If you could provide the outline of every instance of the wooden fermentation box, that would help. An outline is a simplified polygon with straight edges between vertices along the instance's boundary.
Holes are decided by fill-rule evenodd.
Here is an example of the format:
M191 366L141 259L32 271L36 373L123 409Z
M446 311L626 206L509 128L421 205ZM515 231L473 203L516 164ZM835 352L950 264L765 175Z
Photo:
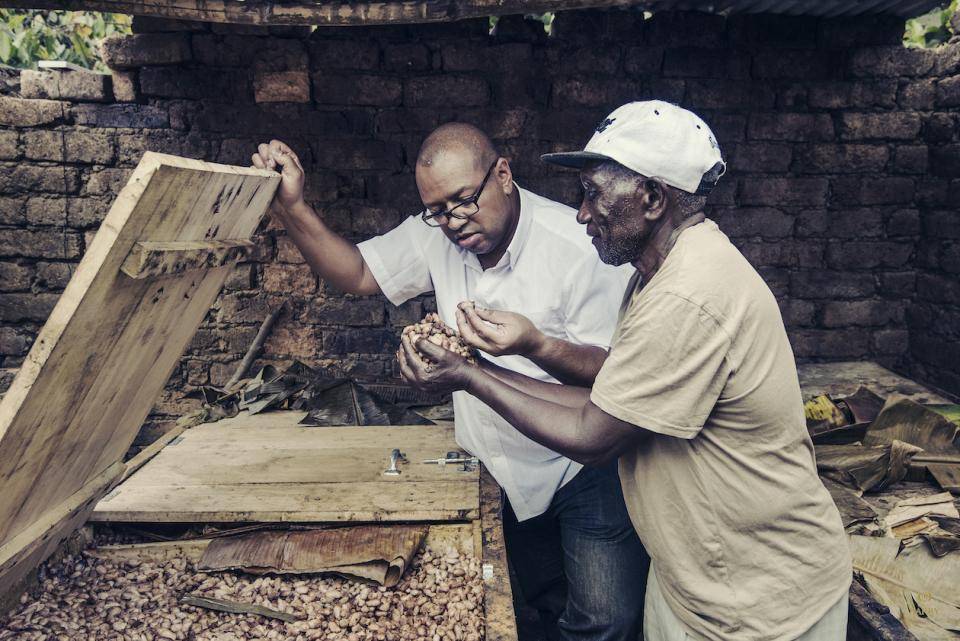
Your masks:
M333 524L360 523L430 523L426 547L451 546L482 559L486 639L514 641L517 635L500 519L500 490L484 470L421 464L455 449L452 425L325 428L297 426L302 413L278 412L239 416L213 424L200 425L161 442L126 464L123 458L173 370L233 268L252 248L251 236L270 206L280 178L276 172L216 164L147 152L117 198L0 405L0 608L9 610L44 561L86 523L229 523L272 522ZM106 553L115 556L198 557L203 541L141 547L113 546ZM384 475L393 447L408 456L399 476Z

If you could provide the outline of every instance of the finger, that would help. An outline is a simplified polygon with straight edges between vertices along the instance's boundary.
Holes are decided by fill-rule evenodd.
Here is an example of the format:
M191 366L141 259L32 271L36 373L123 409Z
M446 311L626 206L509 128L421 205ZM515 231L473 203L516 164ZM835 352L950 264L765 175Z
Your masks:
M264 168L267 169L271 169L271 170L275 168L275 162L272 158L269 146L267 144L261 143L258 147L258 152L264 162Z
M469 345L488 352L492 348L488 342L477 335L472 326L468 321L462 309L457 309L455 313L459 332L463 340Z
M401 337L401 344L404 358L412 370L417 371L421 371L426 369L426 364L417 352L408 334Z
M257 168L264 169L265 165L259 153L254 153L251 158L253 166Z
M477 336L484 340L489 342L495 340L494 328L486 322L477 314L476 310L470 307L466 307L463 311L467 321Z
M406 358L406 354L402 351L398 351L398 360L401 376L407 383L415 383L416 378Z
M509 321L509 313L498 310L492 310L479 307L473 307L469 309L474 312L476 316L485 321L496 324L503 324Z
M416 345L416 349L434 361L441 362L447 359L453 353L425 339L419 339Z

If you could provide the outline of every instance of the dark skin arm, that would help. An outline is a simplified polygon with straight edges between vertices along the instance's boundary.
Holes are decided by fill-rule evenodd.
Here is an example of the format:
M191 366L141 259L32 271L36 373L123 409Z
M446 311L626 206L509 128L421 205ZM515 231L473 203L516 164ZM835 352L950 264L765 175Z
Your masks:
M480 367L486 374L530 396L543 400L569 407L581 408L589 400L590 388L563 385L541 381L531 378L504 368L489 361L481 360Z
M423 340L418 341L415 349L409 338L404 336L399 355L401 374L406 382L421 390L465 390L487 404L518 430L533 440L567 457L586 465L601 465L617 458L624 452L639 445L650 434L645 430L609 415L589 401L582 388L553 385L556 402L527 393L493 375L484 368L471 365L458 355ZM515 380L521 388L542 391L542 387ZM431 361L428 365L417 355L417 349Z
M457 327L462 337L468 344L494 356L517 354L527 358L560 382L570 385L591 386L607 355L606 349L590 345L580 345L545 335L523 315L511 312L485 309L466 303L459 303L456 314Z

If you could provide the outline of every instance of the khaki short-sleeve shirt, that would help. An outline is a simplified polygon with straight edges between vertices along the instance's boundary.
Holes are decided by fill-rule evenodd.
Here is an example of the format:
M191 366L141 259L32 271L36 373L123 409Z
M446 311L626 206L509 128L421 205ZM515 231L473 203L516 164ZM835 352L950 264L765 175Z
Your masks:
M666 602L696 639L791 640L805 632L847 591L851 580L851 561L839 513L817 475L812 445L807 432L795 363L776 300L762 279L711 220L684 229L659 271L643 287L635 277L627 291L611 351L592 389L591 400L605 412L654 433L620 460L620 476L630 516L655 565Z

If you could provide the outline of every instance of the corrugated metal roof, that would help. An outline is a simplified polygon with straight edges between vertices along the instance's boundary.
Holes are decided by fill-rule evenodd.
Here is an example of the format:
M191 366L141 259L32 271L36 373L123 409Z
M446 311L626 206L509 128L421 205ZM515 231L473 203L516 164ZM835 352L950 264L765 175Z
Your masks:
M919 16L939 6L943 6L948 3L934 0L747 0L723 0L711 2L692 0L657 0L641 4L651 12L678 10L694 10L718 13L764 13L829 17L881 14L895 15L907 18Z

